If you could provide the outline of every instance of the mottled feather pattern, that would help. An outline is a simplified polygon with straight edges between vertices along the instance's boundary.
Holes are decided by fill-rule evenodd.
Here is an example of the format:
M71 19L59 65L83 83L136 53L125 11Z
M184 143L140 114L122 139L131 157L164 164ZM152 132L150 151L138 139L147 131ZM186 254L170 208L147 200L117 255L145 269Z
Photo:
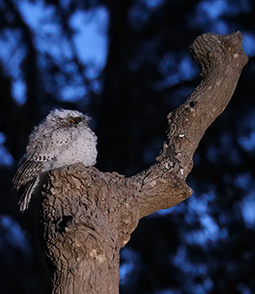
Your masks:
M50 170L63 167L77 163L82 163L86 166L91 166L96 163L97 151L96 146L97 142L97 138L93 131L88 126L88 122L90 121L90 117L77 111L60 109L56 109L51 111L47 117L37 126L34 129L29 138L29 142L26 149L26 153L21 162L13 181L13 189L20 190L23 186L24 192L20 201L20 210L23 211L27 209L32 195L40 181L41 175Z
M41 161L36 161L32 159L27 160L26 158L25 160L23 160L20 166L17 171L13 180L13 188L17 190L19 190L22 185L24 185L30 181L34 179L33 178L37 177L38 175L39 174L43 172L43 162Z
M31 199L31 197L38 184L40 179L39 177L35 177L25 185L25 190L21 197L21 198L18 204L20 205L20 211L23 211L27 209L29 205L29 203Z

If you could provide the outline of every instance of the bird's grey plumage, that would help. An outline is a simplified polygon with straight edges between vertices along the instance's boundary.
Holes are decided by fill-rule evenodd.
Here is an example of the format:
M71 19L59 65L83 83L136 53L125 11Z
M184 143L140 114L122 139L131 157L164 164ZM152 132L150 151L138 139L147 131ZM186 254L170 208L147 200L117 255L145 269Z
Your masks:
M40 181L41 178L47 171L66 166L78 163L82 163L86 166L91 166L96 163L97 151L96 146L97 138L93 131L88 126L88 124L90 117L77 111L60 109L56 109L51 111L47 117L37 126L34 129L29 138L29 142L26 149L26 153L22 159L13 181L13 188L17 190L24 188L24 192L19 203L20 203L20 210L23 211L27 209L32 195Z

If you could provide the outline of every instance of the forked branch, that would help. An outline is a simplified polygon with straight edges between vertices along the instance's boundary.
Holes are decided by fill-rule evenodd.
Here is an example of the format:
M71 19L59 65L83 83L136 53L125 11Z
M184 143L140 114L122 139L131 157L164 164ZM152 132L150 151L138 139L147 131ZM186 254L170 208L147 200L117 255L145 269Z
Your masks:
M83 293L117 294L119 281L119 250L128 242L130 235L137 226L139 219L160 209L172 207L190 196L193 191L186 185L186 179L193 166L193 155L204 133L209 126L225 108L230 100L235 89L242 70L248 60L242 48L242 37L240 31L230 35L220 36L213 34L205 34L197 38L191 46L191 50L202 71L202 81L183 105L168 114L169 129L167 138L158 157L155 162L149 169L131 177L126 177L113 173L103 173L92 167L88 169L81 164L49 172L44 189L41 216L41 224L42 236L46 255L49 261L51 272L51 293Z

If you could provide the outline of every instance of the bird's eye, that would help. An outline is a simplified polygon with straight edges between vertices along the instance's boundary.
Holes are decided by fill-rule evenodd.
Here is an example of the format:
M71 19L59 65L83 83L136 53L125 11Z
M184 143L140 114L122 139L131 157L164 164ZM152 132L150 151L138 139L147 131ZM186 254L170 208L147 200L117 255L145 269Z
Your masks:
M68 119L67 117L67 122L73 125L75 124L75 125L82 121L83 120L79 117L69 117Z

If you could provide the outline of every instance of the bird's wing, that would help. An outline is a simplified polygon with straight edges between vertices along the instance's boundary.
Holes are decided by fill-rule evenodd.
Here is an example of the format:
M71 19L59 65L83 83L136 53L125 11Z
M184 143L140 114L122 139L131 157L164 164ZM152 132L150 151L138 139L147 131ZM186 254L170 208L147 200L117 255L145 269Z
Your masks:
M23 186L27 184L35 178L37 178L43 171L43 165L44 167L43 161L34 160L33 158L28 158L24 157L21 162L19 167L13 179L13 187L15 190L19 190L21 186Z
M20 205L20 211L22 212L28 208L31 198L32 195L38 184L40 180L40 176L34 177L31 181L26 184L24 193L22 195L20 200L18 204Z

